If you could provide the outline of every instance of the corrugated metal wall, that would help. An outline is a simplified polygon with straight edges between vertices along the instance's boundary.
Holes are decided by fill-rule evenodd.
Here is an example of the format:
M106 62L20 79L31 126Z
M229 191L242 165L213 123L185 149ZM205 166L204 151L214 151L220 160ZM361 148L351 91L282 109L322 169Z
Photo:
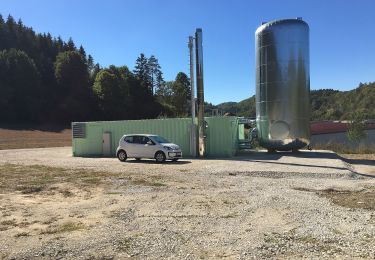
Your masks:
M166 138L170 141L177 144L181 147L183 153L183 157L190 157L190 132L191 118L175 118L171 119L134 120L120 121L86 122L86 138L73 138L72 142L73 156L102 156L103 152L102 143L102 137L104 132L111 132L111 146L112 156L115 156L115 152L121 137L125 134L157 134ZM207 136L206 140L207 150L207 156L233 156L236 152L238 136L238 123L236 117L214 117L210 118L205 118L207 125Z
M238 121L237 117L209 117L204 119L206 120L208 126L206 130L206 155L209 157L216 157L231 156L235 155L237 149L238 141Z

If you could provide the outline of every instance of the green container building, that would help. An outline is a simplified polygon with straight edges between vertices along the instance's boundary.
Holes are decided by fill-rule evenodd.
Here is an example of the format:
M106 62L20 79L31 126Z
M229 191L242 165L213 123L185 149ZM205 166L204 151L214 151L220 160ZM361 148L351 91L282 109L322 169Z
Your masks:
M169 119L132 120L120 121L77 122L72 123L73 134L72 143L72 148L73 156L88 157L114 156L120 139L124 134L155 134L160 135L177 144L181 147L183 153L183 157L192 157L190 150L190 139L192 128L191 118L173 118ZM238 146L239 130L238 117L206 117L205 120L207 124L206 129L206 157L230 157L235 155Z

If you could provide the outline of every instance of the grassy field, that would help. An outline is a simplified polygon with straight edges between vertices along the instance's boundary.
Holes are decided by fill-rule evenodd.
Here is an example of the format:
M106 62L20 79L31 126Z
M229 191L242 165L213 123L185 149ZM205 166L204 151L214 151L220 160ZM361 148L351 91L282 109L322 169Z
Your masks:
M25 128L17 127L0 127L0 150L9 149L35 148L56 147L67 146L71 146L71 129L65 129L49 127L41 127L35 128L29 127Z

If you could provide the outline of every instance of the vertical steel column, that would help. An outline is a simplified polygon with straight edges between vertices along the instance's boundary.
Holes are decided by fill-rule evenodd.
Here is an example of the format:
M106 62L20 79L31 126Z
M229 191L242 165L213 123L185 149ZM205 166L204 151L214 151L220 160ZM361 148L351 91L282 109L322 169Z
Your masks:
M198 136L199 156L204 158L205 152L205 133L204 110L204 95L203 72L203 57L202 34L202 29L197 27L195 35L196 53L196 68L197 86L197 90L198 112Z
M196 155L197 142L196 141L196 135L195 114L195 97L194 70L194 53L193 55L194 49L194 45L193 40L195 39L191 36L189 36L189 41L188 45L189 49L190 67L190 75L191 95L191 112L192 122L190 132L191 133L190 140L190 150L191 156L195 157Z

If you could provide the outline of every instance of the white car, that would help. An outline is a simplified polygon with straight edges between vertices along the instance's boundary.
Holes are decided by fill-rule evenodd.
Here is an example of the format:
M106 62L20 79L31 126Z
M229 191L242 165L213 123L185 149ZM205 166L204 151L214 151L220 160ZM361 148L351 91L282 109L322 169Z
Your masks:
M120 139L116 154L119 160L124 162L129 158L134 158L138 160L142 158L147 158L154 159L160 163L166 160L170 160L175 161L182 157L182 152L179 146L170 142L161 136L148 134L133 134L129 135L125 135Z

